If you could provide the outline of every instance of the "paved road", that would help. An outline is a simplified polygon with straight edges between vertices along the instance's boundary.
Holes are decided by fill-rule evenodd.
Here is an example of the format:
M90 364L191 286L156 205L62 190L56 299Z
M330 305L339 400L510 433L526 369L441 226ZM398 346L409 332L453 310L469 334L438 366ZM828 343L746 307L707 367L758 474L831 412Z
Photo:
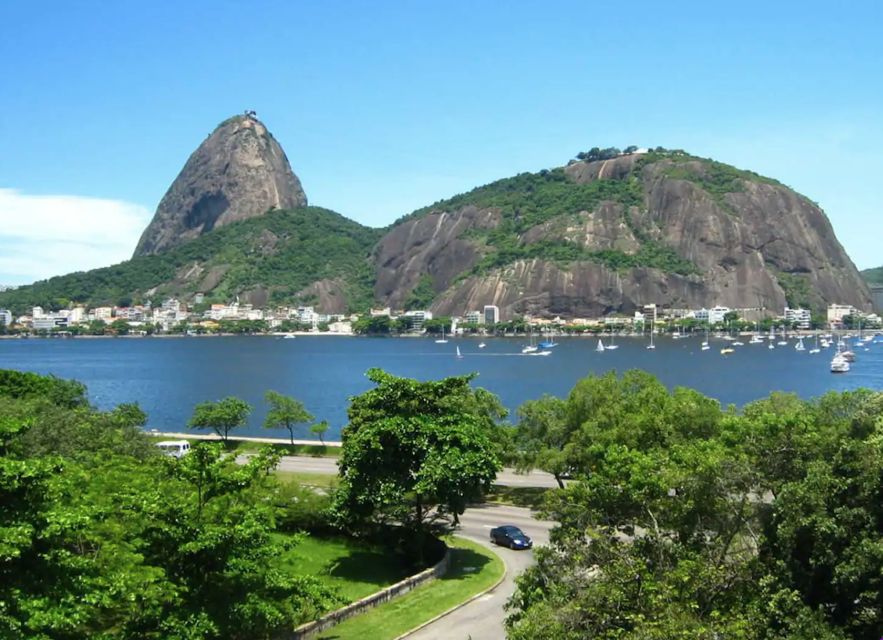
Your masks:
M284 456L281 460L278 469L285 471L316 473L337 474L337 462L336 458L301 456ZM511 469L505 469L498 474L496 482L501 485L519 487L557 487L557 483L552 475L544 472L536 471L526 474L517 474Z
M505 616L504 606L515 589L515 577L533 562L532 551L515 551L493 545L489 542L489 529L502 524L513 524L525 531L537 545L548 543L550 527L555 523L535 520L528 509L497 505L481 505L468 509L461 517L461 527L458 534L494 550L503 560L507 568L507 573L502 583L493 590L432 624L409 636L409 640L466 640L470 637L475 640L505 640L505 633L503 624Z

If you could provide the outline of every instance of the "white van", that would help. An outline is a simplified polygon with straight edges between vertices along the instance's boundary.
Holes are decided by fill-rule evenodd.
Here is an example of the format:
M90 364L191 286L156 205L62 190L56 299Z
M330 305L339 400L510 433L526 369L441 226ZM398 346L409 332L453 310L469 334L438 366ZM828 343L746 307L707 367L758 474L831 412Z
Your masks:
M189 453L191 447L189 442L185 440L181 440L177 441L164 441L158 442L156 446L160 448L163 453L168 456L179 458Z

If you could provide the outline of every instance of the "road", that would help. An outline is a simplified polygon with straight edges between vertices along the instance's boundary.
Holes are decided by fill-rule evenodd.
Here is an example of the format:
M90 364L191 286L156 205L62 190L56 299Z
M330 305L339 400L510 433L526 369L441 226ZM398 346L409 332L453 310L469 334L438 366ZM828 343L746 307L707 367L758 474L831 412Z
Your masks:
M277 469L284 471L312 473L337 474L337 459L328 457L292 456L283 456ZM553 475L543 472L536 471L526 474L517 474L511 469L502 469L497 478L496 483L504 486L521 487L558 487Z
M493 590L461 608L407 637L411 640L465 640L469 638L485 640L505 640L504 622L505 616L504 606L515 589L515 577L533 562L532 551L515 551L493 545L489 542L489 529L502 524L512 524L520 528L531 537L536 545L548 544L549 531L555 523L533 519L529 509L498 505L479 505L468 509L461 517L461 526L457 534L494 550L506 564L507 572L503 582Z

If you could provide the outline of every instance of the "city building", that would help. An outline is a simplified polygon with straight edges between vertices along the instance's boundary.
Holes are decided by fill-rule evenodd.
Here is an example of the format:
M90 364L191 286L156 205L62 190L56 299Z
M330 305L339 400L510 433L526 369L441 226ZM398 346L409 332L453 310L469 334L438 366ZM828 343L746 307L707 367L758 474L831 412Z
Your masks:
M12 325L13 321L12 319L13 317L11 313L8 309L0 309L0 324L7 326L7 327Z
M483 324L483 314L479 311L471 311L466 313L464 318L464 322L470 324Z
M68 319L66 316L44 315L33 319L33 329L36 331L50 331L54 329L63 329L68 327Z
M829 325L840 324L845 316L851 315L857 311L852 305L832 304L827 307L827 321Z
M801 308L793 309L786 307L784 311L784 318L785 320L796 324L797 328L802 329L809 329L811 326L811 314L810 310Z
M500 322L500 312L498 307L494 305L485 305L483 311L485 324L495 324Z
M657 306L654 302L653 304L648 304L643 306L642 311L643 320L647 322L654 323L657 321ZM637 312L636 317L637 319Z
M417 331L421 331L423 328L423 323L428 320L431 320L433 316L431 312L423 310L409 310L404 313L404 316L410 319L412 330Z

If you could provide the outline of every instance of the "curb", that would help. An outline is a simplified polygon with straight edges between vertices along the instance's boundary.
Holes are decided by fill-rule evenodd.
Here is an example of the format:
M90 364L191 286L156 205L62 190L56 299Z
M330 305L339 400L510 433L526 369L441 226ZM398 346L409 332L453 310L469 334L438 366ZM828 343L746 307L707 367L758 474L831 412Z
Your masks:
M495 550L491 549L492 553L498 557L503 563L504 571L500 578L493 585L462 602L426 621L393 639L394 640L402 640L456 611L464 607L479 598L494 590L502 584L509 572L509 568L505 561Z

